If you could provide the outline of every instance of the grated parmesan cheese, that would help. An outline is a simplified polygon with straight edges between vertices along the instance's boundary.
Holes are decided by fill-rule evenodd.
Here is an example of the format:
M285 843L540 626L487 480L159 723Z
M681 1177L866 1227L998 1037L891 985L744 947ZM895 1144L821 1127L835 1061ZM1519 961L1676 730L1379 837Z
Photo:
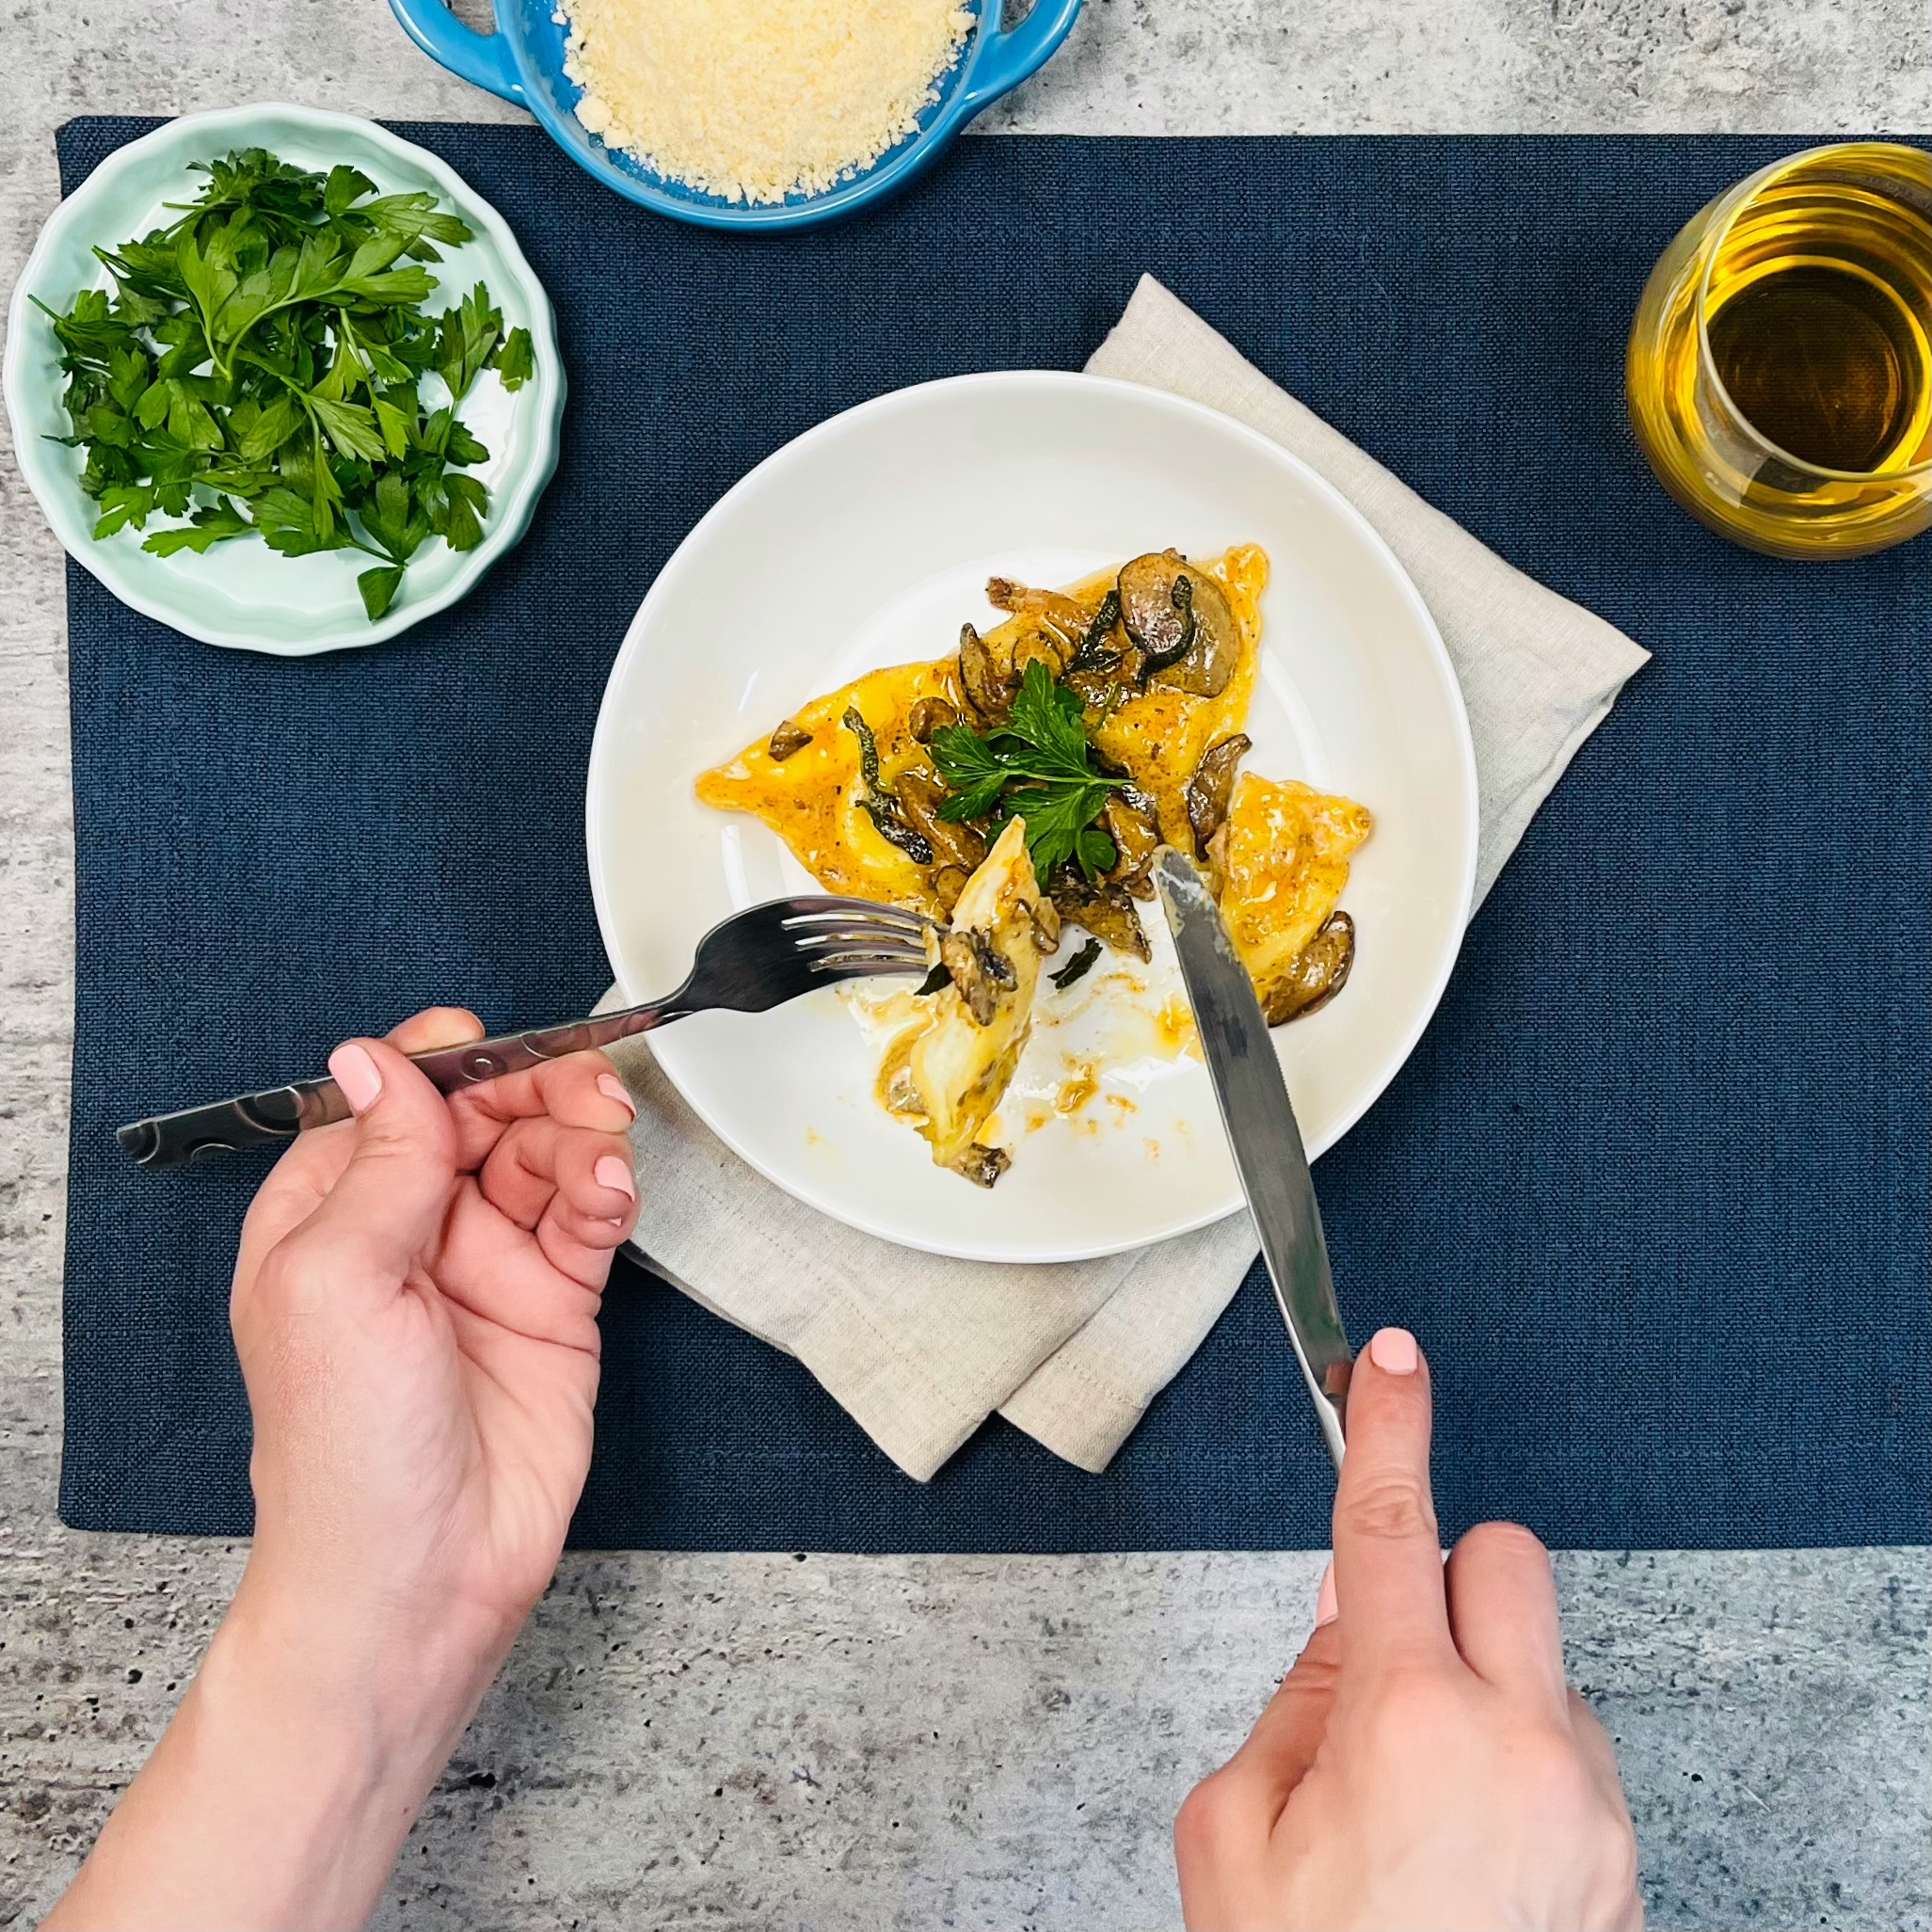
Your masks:
M794 193L822 194L871 164L916 127L918 113L938 97L937 82L957 59L975 15L961 0L557 0L572 27L566 50L565 73L585 90L575 113L587 131L677 181L732 201L776 203Z

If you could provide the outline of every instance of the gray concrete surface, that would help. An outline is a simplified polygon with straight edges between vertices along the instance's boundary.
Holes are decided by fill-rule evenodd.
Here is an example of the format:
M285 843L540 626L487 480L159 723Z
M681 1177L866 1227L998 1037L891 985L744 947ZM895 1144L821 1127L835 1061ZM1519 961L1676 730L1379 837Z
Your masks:
M1187 1784L1231 1748L1305 1631L1319 1558L1304 1555L877 1559L639 1556L570 1558L413 1837L378 1923L385 1926L1157 1926L1177 1922L1165 1828ZM7 453L0 456L0 1927L28 1921L52 1899L178 1700L242 1562L233 1545L71 1534L53 1516L58 1442L58 1296L72 957L64 637L59 559ZM1560 1557L1573 1667L1620 1743L1656 1926L1931 1927L1926 1553L1869 1551ZM1094 0L1061 59L989 119L994 128L1053 132L1789 131L1932 128L1932 32L1923 0ZM279 97L384 116L508 120L515 112L443 74L405 42L378 0L12 0L0 20L0 285L8 286L56 195L51 131L75 112L173 112Z

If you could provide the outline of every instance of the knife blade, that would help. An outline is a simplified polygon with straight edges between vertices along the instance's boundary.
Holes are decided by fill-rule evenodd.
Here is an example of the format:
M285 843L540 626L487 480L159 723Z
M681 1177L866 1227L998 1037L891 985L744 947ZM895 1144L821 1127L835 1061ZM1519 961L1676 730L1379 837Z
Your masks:
M1192 862L1172 847L1162 847L1154 859L1153 875L1173 935L1203 1049L1237 1170L1259 1236L1262 1253L1325 1439L1338 1468L1343 1457L1346 1394L1353 1357L1340 1317L1308 1160L1274 1046L1252 982L1237 952L1214 899Z

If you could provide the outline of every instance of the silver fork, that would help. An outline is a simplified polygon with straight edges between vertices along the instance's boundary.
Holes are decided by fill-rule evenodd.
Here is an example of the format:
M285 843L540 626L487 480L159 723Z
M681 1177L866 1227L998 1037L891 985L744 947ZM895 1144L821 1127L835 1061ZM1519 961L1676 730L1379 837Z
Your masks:
M414 1062L444 1094L585 1049L602 1047L703 1010L767 1011L827 983L872 975L926 972L928 919L909 911L868 902L803 896L749 907L713 928L700 943L687 982L664 999L566 1024L412 1055ZM116 1137L139 1166L153 1170L176 1169L200 1155L278 1143L308 1128L349 1118L350 1108L334 1080L325 1076L122 1126Z

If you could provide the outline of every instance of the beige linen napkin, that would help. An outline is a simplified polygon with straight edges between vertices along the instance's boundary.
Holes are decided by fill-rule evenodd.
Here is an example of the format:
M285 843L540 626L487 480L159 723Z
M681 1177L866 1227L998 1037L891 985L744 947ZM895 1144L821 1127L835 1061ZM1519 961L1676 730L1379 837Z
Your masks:
M996 1410L1062 1457L1095 1473L1104 1468L1152 1400L1194 1352L1238 1286L1257 1246L1246 1213L1137 1253L1087 1263L1028 1268L952 1261L908 1251L850 1229L798 1203L733 1157L682 1103L640 1039L614 1055L641 1110L632 1134L643 1205L633 1244L653 1268L713 1312L796 1356L908 1476L926 1480ZM1089 363L1089 372L1188 395L1259 429L1324 475L1367 517L1410 573L1438 623L1461 682L1475 742L1482 814L1475 897L1479 903L1540 804L1646 654L1614 628L1516 571L1280 389L1151 278L1143 278L1121 321Z

